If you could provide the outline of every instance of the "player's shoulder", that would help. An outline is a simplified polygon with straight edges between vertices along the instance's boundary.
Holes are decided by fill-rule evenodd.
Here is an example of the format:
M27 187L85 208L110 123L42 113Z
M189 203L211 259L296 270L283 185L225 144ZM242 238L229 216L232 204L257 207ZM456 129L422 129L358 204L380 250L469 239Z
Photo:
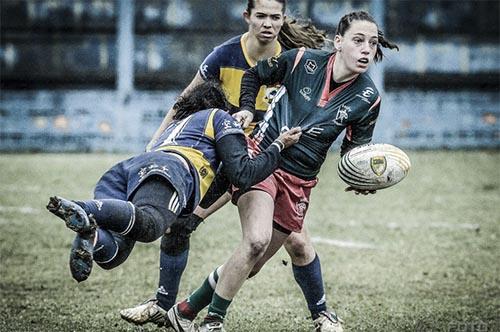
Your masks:
M367 73L362 73L358 78L356 83L357 87L357 89L361 95L370 100L374 102L380 97L380 93L372 79Z
M218 55L219 56L225 56L223 55L231 56L236 52L242 51L241 50L241 41L242 35L238 35L233 37L219 45L214 48L213 53Z
M333 56L333 52L325 50L319 49L305 48L304 51L304 55L321 58L324 58L329 59L332 54Z

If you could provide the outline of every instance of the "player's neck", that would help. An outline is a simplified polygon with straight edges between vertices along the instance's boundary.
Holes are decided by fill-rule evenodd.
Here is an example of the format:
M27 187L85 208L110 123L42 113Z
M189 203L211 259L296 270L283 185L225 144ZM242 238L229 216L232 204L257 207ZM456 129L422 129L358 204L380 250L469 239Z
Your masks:
M341 58L337 56L333 65L333 71L332 73L334 82L339 83L347 82L348 81L358 76L359 75L358 73L354 73L346 67Z
M248 34L245 43L246 49L249 57L255 62L275 56L279 45L277 39L271 42L267 43L263 43L258 40L255 36Z

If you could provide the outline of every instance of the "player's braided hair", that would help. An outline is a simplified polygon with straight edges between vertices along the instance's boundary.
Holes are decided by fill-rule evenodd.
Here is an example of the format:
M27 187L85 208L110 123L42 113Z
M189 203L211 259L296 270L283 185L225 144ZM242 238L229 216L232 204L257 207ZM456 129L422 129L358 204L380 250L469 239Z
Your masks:
M349 29L353 21L358 20L371 22L378 26L374 18L368 13L364 11L356 11L345 15L341 18L337 26L336 35L344 36L345 32ZM399 47L395 44L385 39L383 32L378 28L378 41L377 50L374 58L375 62L380 62L383 58L383 53L381 47L392 49L397 49L399 52Z
M287 17L278 35L278 40L285 50L302 47L319 49L323 47L325 43L328 39L325 31L317 29L310 20L304 20L291 17ZM255 0L248 0L246 12L250 14L253 8L255 8ZM285 13L287 1L285 0L274 0L282 4L282 12Z
M202 110L213 108L217 108L225 110L229 109L228 103L226 97L222 88L218 81L210 80L202 83L195 88L188 91L179 97L173 107L176 111L173 117L174 120L180 120L185 118L192 114Z

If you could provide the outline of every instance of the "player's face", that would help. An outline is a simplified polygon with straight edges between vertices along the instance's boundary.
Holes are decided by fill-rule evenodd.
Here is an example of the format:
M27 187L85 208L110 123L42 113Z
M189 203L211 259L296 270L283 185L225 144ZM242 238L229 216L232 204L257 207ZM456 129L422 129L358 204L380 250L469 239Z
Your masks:
M249 26L249 33L257 38L261 43L268 43L272 42L276 39L283 24L285 17L283 13L283 5L277 1L273 0L255 0L255 6L250 13L245 12L244 17Z
M344 36L337 35L335 38L335 47L339 50L338 55L341 59L347 70L353 73L359 74L367 71L370 65L373 61L377 50L378 40L378 29L375 23L363 20L355 20L344 34Z

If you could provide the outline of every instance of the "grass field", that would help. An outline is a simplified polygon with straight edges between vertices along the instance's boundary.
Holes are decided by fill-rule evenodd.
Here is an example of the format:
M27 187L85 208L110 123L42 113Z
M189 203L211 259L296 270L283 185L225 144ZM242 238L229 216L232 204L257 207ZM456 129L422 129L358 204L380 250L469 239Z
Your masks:
M344 187L336 173L337 154L331 155L325 164L306 221L321 259L328 302L345 321L345 331L500 331L500 152L409 152L413 167L408 178L396 186L365 198L342 192ZM157 285L158 242L138 245L127 262L115 270L105 271L96 266L89 280L80 284L72 281L67 264L72 232L44 209L48 196L56 194L71 198L90 198L94 183L107 168L124 156L114 155L79 155L36 154L32 155L0 155L0 331L139 331L120 319L118 309L135 304L152 295ZM231 307L226 326L228 331L313 331L304 300L293 278L290 261L282 249L258 275L246 283ZM239 221L234 206L228 206L209 219L193 235L190 260L181 284L181 297L195 289L213 268L224 261L240 239ZM154 331L153 325L143 331Z

